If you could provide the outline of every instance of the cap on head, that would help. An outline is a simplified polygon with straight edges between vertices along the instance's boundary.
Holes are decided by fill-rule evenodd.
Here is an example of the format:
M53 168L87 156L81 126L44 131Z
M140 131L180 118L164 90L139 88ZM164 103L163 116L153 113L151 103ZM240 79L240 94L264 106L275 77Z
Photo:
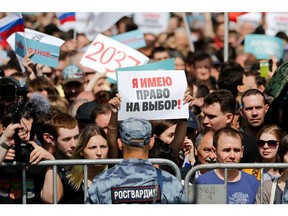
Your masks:
M63 71L63 84L65 84L72 81L76 81L82 83L83 83L84 77L84 75L82 71L78 66L74 65L70 65L66 67L65 67Z
M75 118L78 120L76 121L91 121L91 117L93 112L97 105L97 103L93 101L89 101L91 102L86 102L79 106L77 110Z
M131 118L126 119L120 124L119 131L119 135L121 140L127 145L137 147L143 147L148 144L149 144L151 138L152 132L152 127L150 122L144 119L131 117Z

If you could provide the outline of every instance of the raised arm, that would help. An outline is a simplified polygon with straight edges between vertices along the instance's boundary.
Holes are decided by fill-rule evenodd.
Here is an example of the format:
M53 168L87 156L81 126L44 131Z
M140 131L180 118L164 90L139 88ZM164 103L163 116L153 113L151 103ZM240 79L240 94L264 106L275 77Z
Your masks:
M180 151L183 147L184 140L186 135L187 125L187 119L178 119L177 124L175 131L175 135L174 138L170 144L171 148L172 148L174 153L177 160L177 164L180 166L182 162L179 157L179 153ZM190 94L190 92L189 88L186 88L183 99L184 103L189 103L190 106L192 103L193 98Z
M107 138L109 146L109 150L108 157L111 158L118 158L119 156L119 151L117 143L118 133L118 111L120 107L121 102L121 98L119 94L117 93L115 97L113 98L108 102L110 107L112 111L112 114L108 125Z

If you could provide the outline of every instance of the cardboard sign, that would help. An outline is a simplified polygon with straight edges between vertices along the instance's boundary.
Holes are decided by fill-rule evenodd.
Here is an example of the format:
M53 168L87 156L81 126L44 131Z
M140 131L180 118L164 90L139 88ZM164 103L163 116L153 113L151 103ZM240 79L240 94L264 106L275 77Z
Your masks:
M144 34L139 30L133 30L135 31L131 31L121 34L116 35L109 37L128 46L134 49L136 49L141 48L146 46L146 43L144 38Z
M26 55L27 51L32 50L34 51L34 55L30 59L35 63L47 65L53 67L58 67L60 48L65 41L56 37L52 36L33 30L25 28L25 33L21 32L18 32L12 35L7 39L10 45L15 52L21 65L22 65L22 59Z
M136 66L148 63L149 58L137 51L119 42L112 39L101 34L98 34L94 41L91 44L88 49L85 53L80 62L84 66L91 68L101 73L108 71L107 76L115 80L116 76L115 69L118 68Z
M26 38L26 43L28 47L27 51L33 50L35 55L31 56L31 60L35 63L37 63L47 65L56 68L58 65L60 49L60 48L61 47L48 44L42 43L38 41L31 40ZM18 33L16 33L15 42L15 52L23 58L26 54L25 41L24 43L25 38L21 35Z
M245 36L244 49L245 52L254 54L258 59L269 59L272 57L270 56L275 56L279 62L283 55L284 42L283 40L277 37L273 37L264 35L253 34L249 34Z
M189 117L188 108L189 104L184 104L183 99L187 84L185 73L183 70L162 71L117 71L118 83L118 91L122 99L120 108L118 112L118 120L120 121L130 117L141 117L148 120L157 119L168 119L187 118Z
M196 184L189 186L189 203L200 204L225 204L227 203L226 198L227 194L227 189L226 189L224 184L204 184L198 185Z

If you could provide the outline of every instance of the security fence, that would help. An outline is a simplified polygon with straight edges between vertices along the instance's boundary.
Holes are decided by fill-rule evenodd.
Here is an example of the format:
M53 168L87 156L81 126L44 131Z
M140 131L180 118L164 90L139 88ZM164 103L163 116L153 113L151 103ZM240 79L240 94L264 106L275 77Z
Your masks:
M88 202L87 197L88 199L88 192L87 188L88 182L87 183L88 175L88 165L112 165L120 163L123 159L99 159L95 160L79 159L67 159L65 160L58 160L42 161L38 164L35 166L46 166L53 167L53 203L56 204L57 202L57 166L64 166L83 165L84 177L84 203L87 204ZM14 162L15 163L2 163L1 167L2 166L21 166L22 176L22 192L23 194L22 199L22 203L25 204L27 203L26 186L26 165L22 165L18 163ZM176 177L181 181L181 175L180 171L178 167L175 163L170 160L157 158L153 159L152 158L148 160L154 164L164 165L168 165L172 168L174 172Z
M228 169L242 169L246 168L251 169L255 168L256 169L260 169L260 189L261 187L260 196L260 200L263 204L263 195L264 169L268 168L268 169L272 168L277 169L288 169L288 163L247 163L229 164L217 163L215 164L206 164L198 165L194 167L189 170L185 177L184 183L185 191L188 197L188 203L209 203L212 199L212 192L215 197L213 201L219 203L226 203L227 191L227 173ZM198 188L194 187L191 183L189 183L191 177L196 171L201 170L207 169L224 169L224 185L210 185L210 188L206 187L202 188ZM201 200L195 196L201 196L201 192L206 197L201 198L205 200ZM206 196L205 195L206 192Z
M264 169L268 168L281 169L288 169L288 163L251 163L229 164L225 164L217 163L215 164L206 164L198 165L190 169L186 175L184 181L184 185L185 191L188 197L188 203L211 203L216 200L216 203L226 203L227 189L227 175L228 169L241 169L245 168L252 169L260 169L260 185L261 191L260 196L261 204L263 200L263 195ZM71 159L67 160L57 160L43 161L35 166L42 166L53 167L53 203L56 204L57 202L57 166L64 166L83 165L84 177L84 203L87 204L88 202L88 191L87 187L88 183L87 181L88 177L88 165L114 165L119 163L124 159L99 159L95 160L79 159ZM206 197L201 197L202 201L199 202L199 198L195 197L201 195L190 182L190 179L195 172L199 170L205 170L220 169L224 169L224 185L213 185L213 187L207 187L203 186L202 191L206 192ZM152 158L148 160L154 164L165 165L170 166L173 170L176 177L181 181L181 173L179 167L173 162L169 160L160 158ZM22 203L25 204L27 203L26 186L26 165L23 165L15 163L2 163L0 166L21 166L22 174L22 188L23 194L22 199ZM211 195L213 192L214 200Z

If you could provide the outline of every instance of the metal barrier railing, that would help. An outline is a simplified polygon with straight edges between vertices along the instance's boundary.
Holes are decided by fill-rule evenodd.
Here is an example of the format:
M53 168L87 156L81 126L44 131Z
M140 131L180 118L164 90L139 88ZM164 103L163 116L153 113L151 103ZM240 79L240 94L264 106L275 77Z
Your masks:
M81 159L68 159L64 160L56 160L42 161L38 164L35 166L52 166L53 168L53 203L56 204L57 202L57 166L62 165L60 166L82 165L83 165L84 175L84 203L87 204L88 202L87 198L88 192L87 188L88 182L87 183L88 175L88 165L111 165L120 163L123 159L99 159L95 160ZM177 165L172 161L167 159L157 158L150 158L149 161L153 164L166 165L170 166L173 170L177 179L181 180L181 174L179 169ZM0 166L21 166L22 174L22 190L23 194L22 199L22 203L25 204L27 203L26 188L26 166L24 165L18 164L14 162L15 163L4 163L0 164Z
M251 168L260 169L260 190L261 188L260 195L260 202L263 203L263 184L264 180L263 175L265 167L266 168L272 169L270 168L279 169L288 169L288 163L244 163L232 164L216 163L214 164L204 164L198 165L194 167L189 170L185 177L184 184L185 191L187 195L188 199L188 203L191 203L191 199L189 199L189 182L191 177L195 172L199 170L212 169L224 169L224 186L226 190L227 188L227 170L230 169L236 169Z

